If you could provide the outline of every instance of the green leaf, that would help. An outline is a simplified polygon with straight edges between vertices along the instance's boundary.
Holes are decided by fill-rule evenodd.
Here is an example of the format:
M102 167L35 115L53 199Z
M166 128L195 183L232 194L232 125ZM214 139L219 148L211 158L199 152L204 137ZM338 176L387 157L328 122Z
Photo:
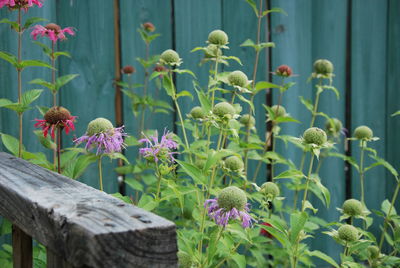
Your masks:
M138 191L142 192L144 191L144 187L143 184L142 184L137 180L133 178L126 178L125 181L125 183L133 189Z
M391 174L397 178L399 175L396 169L388 162L382 158L379 157L375 155L369 155L370 157L376 161L376 162L369 167L366 168L365 171L369 170L371 168L379 165L383 165L387 170L391 172Z
M233 152L231 151L225 150L221 150L217 152L215 152L213 151L209 153L206 163L204 167L204 170L208 170L212 167L220 160L225 157L232 155L233 155Z
M35 130L34 133L38 138L40 143L46 148L53 150L56 149L56 143L54 143L51 139L48 135L46 139L43 135L43 132L40 130Z
M53 84L42 79L38 78L39 79L35 79L29 82L31 84L36 84L46 87L52 91L54 90L54 86Z
M196 78L195 74L190 70L186 69L176 69L172 71L175 72L179 74L190 74L192 77Z
M3 98L1 99L0 100L0 107L5 107L11 104L13 104L13 102L7 99Z
M168 75L164 75L163 78L163 86L165 89L167 94L173 98L175 98L175 88L172 81L171 80Z
M354 167L355 167L358 172L359 168L359 167L356 161L353 157L347 156L343 154L331 152L328 152L327 154L328 156L337 157L343 159L343 160L348 162L349 163Z
M130 196L124 196L120 193L119 192L111 194L112 196L117 198L125 202L125 203L132 204L133 204L132 200L128 197Z
M207 180L203 174L200 169L199 169L195 166L189 163L183 161L175 160L183 169L194 181L197 184L206 184Z
M313 250L315 251L306 251L306 253L308 256L315 257L319 258L325 261L331 265L337 268L339 268L339 266L335 261L334 259L333 259L329 256L324 253L317 250Z
M0 235L10 234L12 230L11 225L12 227L12 223L5 218L3 218L2 221L0 228Z
M396 112L391 115L393 117L399 115L400 115L400 110Z
M50 55L52 52L51 48L50 48L46 45L42 43L37 41L33 41L33 43L41 47L43 51L46 55L50 56Z
M246 99L242 94L237 94L236 96L241 100L246 103L251 107L253 112L255 111L254 105L251 101Z
M34 89L32 90L26 91L22 96L22 104L25 106L29 106L29 104L30 104L37 99L38 99L41 94L43 90L39 89Z
M44 114L51 108L44 106L36 106L36 107L39 111L42 116L44 116Z
M63 51L57 51L59 52L55 52L54 55L55 59L56 59L60 56L64 56L70 58L71 58L71 56L69 52Z
M29 28L31 25L42 21L46 21L48 20L43 18L37 17L31 17L27 19L23 27L25 29Z
M16 65L21 69L23 69L27 67L44 67L52 69L55 69L52 66L47 63L44 62L39 60L25 60Z
M19 140L14 137L7 134L5 134L1 133L1 137L3 145L5 146L7 150L13 154L15 156L19 155L18 154L19 148ZM25 150L23 146L22 148L23 152Z
M71 178L76 179L80 177L84 172L90 164L94 163L99 158L95 155L91 154L86 154L88 155L82 155L78 157L76 161L74 161L73 169L72 171Z
M231 255L232 260L236 263L239 268L246 268L246 260L245 256L237 253L233 253L235 254ZM246 0L248 1L250 0Z
M306 212L298 212L296 213L292 213L290 217L290 227L291 225L290 234L290 241L293 245L297 241L300 231L303 229L308 217Z
M211 109L211 104L210 100L209 100L204 92L199 90L195 89L199 100L202 107L204 111L209 112Z
M306 176L299 170L295 169L290 169L281 173L275 177L273 178L276 179L300 179Z
M0 23L4 23L9 24L12 28L13 29L17 32L19 31L19 25L18 23L14 21L9 21L11 20L5 18L1 20L0 19Z
M193 96L189 91L183 90L184 91L180 91L177 95L176 94L177 98L185 96L187 96L191 98L193 101Z
M383 201L381 205L381 210L389 217L397 215L397 214L396 210L394 206L392 207L391 208L391 204L387 199ZM389 210L391 210L390 212L390 216L389 214Z
M144 193L138 203L138 207L142 208L146 210L151 211L157 206L157 202L155 202L153 197L149 195L145 194Z
M278 88L279 90L280 86L266 81L261 81L256 84L255 89L253 92L253 94L256 94L261 91L265 89L274 88Z
M252 8L255 13L256 17L260 16L258 14L258 10L255 2L253 1L255 0L246 0L246 1Z
M62 86L63 86L68 83L72 80L78 76L80 76L77 74L69 74L57 78L56 81L56 86L55 88L57 92Z
M308 110L313 113L314 109L314 106L310 100L307 100L303 98L305 97L301 96L299 97L301 102L307 109Z
M18 64L18 62L17 58L13 55L7 52L4 52L0 51L0 58L7 61L13 65L13 66L17 68Z
M246 40L239 46L244 47L254 47L255 45L254 41L250 40L252 39L248 39Z
M105 155L107 156L111 159L113 160L114 159L120 159L124 161L125 163L130 164L128 160L122 153L114 152L115 153L107 154Z

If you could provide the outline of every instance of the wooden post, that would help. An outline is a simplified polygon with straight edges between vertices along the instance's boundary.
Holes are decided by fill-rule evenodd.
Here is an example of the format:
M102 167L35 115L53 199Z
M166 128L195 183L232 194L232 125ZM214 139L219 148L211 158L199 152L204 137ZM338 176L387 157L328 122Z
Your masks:
M16 225L12 225L12 236L13 258L13 267L16 268L32 268L33 263L32 254L32 238L28 235Z
M47 268L70 268L74 267L72 266L66 262L63 258L55 254L51 249L47 248Z

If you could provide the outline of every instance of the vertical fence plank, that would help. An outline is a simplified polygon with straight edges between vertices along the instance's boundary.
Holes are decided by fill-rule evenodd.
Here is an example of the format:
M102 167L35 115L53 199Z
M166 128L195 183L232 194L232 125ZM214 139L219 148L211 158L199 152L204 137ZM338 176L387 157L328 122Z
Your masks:
M32 237L31 237L18 227L14 225L13 224L12 232L12 236L13 258L13 267L16 268L31 268L33 264L32 249Z
M243 65L241 66L235 62L231 62L230 66L224 67L224 71L233 71L238 70L242 71L247 75L249 80L252 80L255 57L255 52L253 48L249 47L240 47L241 44L248 39L253 40L256 44L257 40L257 18L252 8L246 2L241 0L232 1L223 0L223 27L229 36L230 48L227 52L228 55L233 55L239 57ZM266 134L265 116L266 112L262 104L266 104L266 91L258 93L254 101L256 125L257 132L260 138L264 141ZM259 61L257 71L256 81L264 81L268 80L268 68L266 60L266 53L269 49L264 49L259 56ZM247 173L247 179L250 180L253 178L254 172L258 162L249 160L249 169ZM257 177L259 184L265 182L266 178L265 165L263 165ZM242 110L241 115L249 114L249 105L236 99L235 103L240 103ZM266 17L262 19L261 32L261 42L267 42L265 34L265 25ZM247 99L251 99L249 94L243 94ZM264 11L266 2L262 1ZM246 132L245 127L242 131Z
M73 266L69 264L61 257L60 257L53 252L52 253L51 249L47 248L46 252L47 262L47 268L72 268Z
M190 1L184 0L175 0L175 36L176 50L180 55L183 60L182 68L191 70L195 73L202 88L207 89L209 73L209 65L207 64L200 66L198 65L204 54L201 52L189 52L194 48L200 46L206 46L206 42L208 38L208 34L213 30L221 28L221 0ZM192 83L192 77L186 74L177 75L176 82L178 92L184 90L190 91L197 100L197 96ZM186 115L196 105L198 105L197 101L191 101L188 97L183 97L179 101L183 119ZM177 127L180 138L182 136L181 127ZM177 115L175 120L180 121ZM191 136L189 132L187 136Z
M336 99L335 92L327 90L321 94L319 107L319 111L323 112L344 122L345 110L345 82L346 77L345 70L346 40L346 20L337 20L338 16L344 18L347 14L347 0L333 1L324 0L313 2L312 16L312 61L322 58L332 61L335 68L334 72L335 74L333 85L337 88L340 94L340 100ZM331 203L328 209L313 195L312 202L319 209L317 216L329 222L338 221L340 214L336 208L341 207L345 199L345 189L346 191L344 164L343 160L331 157L322 160L320 176L323 185L329 189L331 196ZM342 248L331 237L322 234L312 241L312 248L320 250L332 257L338 259ZM342 154L344 150L344 142L345 137L341 136L341 143L335 144ZM321 118L315 122L317 126L324 129L325 123L325 118Z
M78 116L75 135L79 136L84 134L90 121L98 117L104 117L114 122L114 98L115 90L113 86L114 72L114 56L113 1L102 0L97 2L85 1L57 1L57 20L62 27L71 26L77 28L77 33L75 37L71 37L59 46L60 50L65 50L71 52L72 58L60 58L59 63L59 75L72 74L80 74L78 77L61 89L60 96L60 103L70 110L72 114ZM104 188L106 192L115 192L117 188L117 177L114 169L116 162L103 161ZM98 189L98 176L97 165L92 165L80 180ZM64 138L64 147L72 145L72 140L70 136Z
M367 1L353 0L352 17L352 86L352 126L355 128L360 125L368 125L374 132L374 136L380 137L381 140L369 143L369 146L377 150L379 156L384 157L386 152L384 144L386 135L386 124L387 120L386 109L386 52L387 2L383 1L378 2L371 0ZM383 167L377 167L366 173L365 180L365 190L366 204L369 209L379 209L381 202L385 199L386 183L386 173ZM357 173L353 170L352 190L354 198L360 199L360 181ZM360 156L360 152L358 142L352 142L352 154L359 162ZM371 159L367 156L371 153L365 153L365 168L371 163ZM370 230L374 232L379 231L376 223Z

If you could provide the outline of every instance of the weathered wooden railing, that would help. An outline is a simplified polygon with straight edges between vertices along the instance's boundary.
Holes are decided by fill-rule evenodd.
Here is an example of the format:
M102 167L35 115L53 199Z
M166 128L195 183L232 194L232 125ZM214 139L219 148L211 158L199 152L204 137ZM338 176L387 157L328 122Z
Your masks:
M88 186L5 153L0 153L0 214L13 223L13 242L14 266L19 268L32 267L32 238L46 246L47 250L47 267L57 268L74 267L177 267L177 246L175 225L171 222L144 210L125 203L109 195Z

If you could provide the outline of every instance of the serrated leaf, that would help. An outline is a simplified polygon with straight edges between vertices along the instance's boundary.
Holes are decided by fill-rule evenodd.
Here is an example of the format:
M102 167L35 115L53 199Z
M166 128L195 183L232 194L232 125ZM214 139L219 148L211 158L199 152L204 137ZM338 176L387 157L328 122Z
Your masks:
M295 212L297 213L292 213L290 217L290 227L291 225L290 234L290 242L293 244L297 241L300 231L303 229L308 217L306 212Z
M193 77L196 78L195 74L190 70L186 69L174 69L173 72L175 72L179 74L189 74Z
M23 69L27 67L45 67L51 69L55 69L52 66L47 63L44 62L39 60L25 60L23 61L22 61L18 64L17 62L17 66L21 69Z
M29 82L31 84L36 84L46 87L52 91L54 90L54 85L51 83L42 79L38 79L40 78L36 79L35 79Z
M16 57L10 53L6 52L4 52L0 51L0 58L7 61L15 67L17 68L18 66L18 61Z
M12 136L7 134L1 133L1 139L3 144L9 152L10 152L15 156L19 155L18 154L19 148L19 140ZM22 150L24 151L25 149L22 145Z
M184 161L175 160L183 169L194 181L197 184L206 184L207 182L207 180L203 174L200 169L193 165Z
M0 19L0 23L4 23L9 24L12 28L13 29L17 32L19 31L19 25L18 23L14 21L9 21L11 20L5 18L1 20Z
M124 196L120 193L119 192L111 194L112 196L117 198L125 202L125 203L132 204L133 204L132 200L128 197L130 196Z
M46 21L48 20L43 18L37 17L31 17L27 19L23 27L25 29L29 28L31 25L42 21Z
M185 96L190 97L193 101L193 96L189 91L183 90L184 91L180 91L177 95L176 94L177 98Z
M254 95L261 91L265 89L276 88L280 89L280 86L266 81L260 81L259 83L258 81L255 87L255 90L253 92Z
M388 162L382 158L379 157L375 155L369 155L370 157L376 161L376 162L369 167L368 167L364 170L366 171L371 168L375 166L381 165L385 167L387 170L391 172L391 174L397 178L399 175L396 169Z
M125 163L130 164L128 160L122 153L114 152L115 153L106 154L106 156L107 156L111 159L120 159L124 161Z
M303 99L305 98L303 96L299 96L301 102L307 109L308 110L313 113L314 109L314 106L310 100Z
M138 191L143 192L144 190L144 186L140 182L133 178L126 178L125 181L125 183L133 189Z
M308 256L320 258L321 259L337 268L339 268L339 266L335 261L334 259L333 259L329 256L324 253L317 250L313 250L315 251L306 251L306 253Z
M57 78L56 81L56 86L55 88L57 92L60 88L68 83L78 76L80 75L76 74L69 74Z
M59 52L55 52L54 55L54 56L56 59L60 56L64 56L70 58L71 58L71 56L69 52L63 51L57 51Z
M382 202L381 206L381 210L389 217L397 215L397 214L396 210L394 206L391 206L391 203L386 199ZM389 213L389 209L390 211L390 216Z
M34 133L38 138L40 143L46 148L48 149L52 149L52 150L56 149L56 143L54 143L48 135L46 139L43 135L43 132L40 130L35 130Z
M281 173L273 178L274 180L277 179L300 179L306 176L299 170L295 169L290 169Z
M250 40L252 39L248 39L246 40L239 46L244 47L254 47L255 45L254 41Z
M38 99L41 94L43 90L39 89L34 89L32 90L26 91L22 96L22 104L25 106L29 106L29 104L30 104L37 99Z
M175 98L175 88L172 81L171 80L168 75L164 75L166 76L163 76L163 86L166 91L167 94L173 98Z
M199 90L195 89L200 103L204 111L206 111L208 113L211 109L211 104L210 100L209 100L204 92Z
M246 0L246 1L252 8L255 13L256 17L257 17L259 16L257 7L255 2L253 1L255 0Z
M0 107L4 107L9 105L14 103L10 100L3 98L1 99L0 100Z

